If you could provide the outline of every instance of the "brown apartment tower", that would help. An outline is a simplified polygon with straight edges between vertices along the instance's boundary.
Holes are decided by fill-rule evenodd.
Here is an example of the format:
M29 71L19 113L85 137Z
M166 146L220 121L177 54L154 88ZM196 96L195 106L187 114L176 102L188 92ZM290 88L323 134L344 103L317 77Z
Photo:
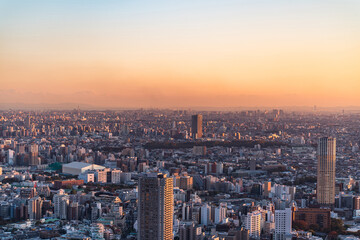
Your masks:
M335 202L335 177L336 155L336 138L328 137L324 137L319 139L318 145L317 162L318 160L317 167L317 200L319 204L324 205L333 205Z
M139 188L138 192L139 196L138 201L138 240L173 240L173 215L174 211L173 204L174 200L173 191L173 179L166 176L166 174L156 173L151 173L144 177L141 177L139 181Z
M192 115L192 120L191 127L192 137L193 139L202 138L203 133L202 130L202 120L203 118L201 114L197 114L199 115Z

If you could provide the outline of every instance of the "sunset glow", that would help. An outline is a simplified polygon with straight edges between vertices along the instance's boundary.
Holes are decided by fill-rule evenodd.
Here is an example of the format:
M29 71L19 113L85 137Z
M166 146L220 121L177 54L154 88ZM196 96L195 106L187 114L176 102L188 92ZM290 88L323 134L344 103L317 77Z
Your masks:
M355 0L333 1L267 1L233 1L229 0L215 1L81 1L65 0L39 1L1 0L0 6L0 103L59 104L65 103L86 104L97 107L213 107L264 106L360 106L360 2Z

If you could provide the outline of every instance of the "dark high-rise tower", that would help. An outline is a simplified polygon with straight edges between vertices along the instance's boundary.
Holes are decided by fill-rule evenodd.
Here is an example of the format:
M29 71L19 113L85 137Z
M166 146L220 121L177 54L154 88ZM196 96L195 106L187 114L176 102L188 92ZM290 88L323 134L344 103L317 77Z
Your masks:
M192 118L192 122L191 127L192 137L193 139L202 138L203 133L202 130L202 115L200 114L196 115L193 115Z
M173 240L173 215L174 211L173 204L174 199L173 192L173 179L166 177L166 174L161 174L153 173L139 179L139 188L138 195L139 193L138 206L138 240Z
M336 138L324 137L319 139L318 145L317 162L318 160L317 171L317 200L319 204L326 205L331 205L335 203L335 177L336 155Z

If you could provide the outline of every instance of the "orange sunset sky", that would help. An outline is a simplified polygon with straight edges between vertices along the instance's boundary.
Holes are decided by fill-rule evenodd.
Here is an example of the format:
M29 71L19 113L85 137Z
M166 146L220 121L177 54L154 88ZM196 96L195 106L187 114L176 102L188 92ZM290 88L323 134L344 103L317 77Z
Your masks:
M0 103L53 104L73 103L90 105L96 107L216 107L261 106L268 107L291 106L360 106L360 1L352 0L287 1L229 0L167 1L123 0L119 1L71 0L0 0Z

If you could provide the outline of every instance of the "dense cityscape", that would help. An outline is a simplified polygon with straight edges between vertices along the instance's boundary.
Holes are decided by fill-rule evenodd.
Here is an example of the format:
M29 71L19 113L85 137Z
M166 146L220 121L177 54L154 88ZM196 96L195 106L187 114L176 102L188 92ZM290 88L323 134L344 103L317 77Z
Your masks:
M360 0L195 0L0 0L0 240L311 240L360 240Z
M231 112L178 110L159 110L89 111L75 109L71 111L28 111L10 110L0 112L0 159L1 163L0 212L0 239L128 239L233 240L266 239L282 240L293 239L360 239L360 210L359 131L360 115L351 112L331 113L314 111L305 113L279 110L264 110Z

